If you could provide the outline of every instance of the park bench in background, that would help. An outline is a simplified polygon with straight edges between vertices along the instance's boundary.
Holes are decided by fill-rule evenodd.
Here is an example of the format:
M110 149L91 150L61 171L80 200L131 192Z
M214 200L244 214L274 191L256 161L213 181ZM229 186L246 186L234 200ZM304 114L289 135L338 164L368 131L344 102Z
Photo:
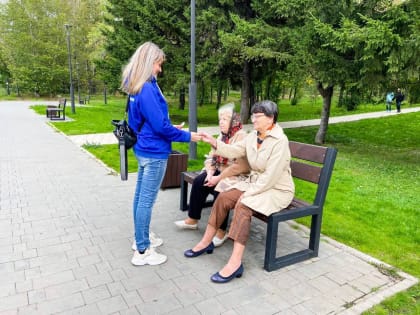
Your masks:
M81 98L79 100L79 104L83 105L84 104L89 104L90 100L90 96L85 96L87 97Z
M298 188L292 202L287 208L268 216L262 214L254 211L253 216L267 223L264 269L271 271L314 257L318 256L323 208L329 185L337 153L337 149L290 141L289 144L292 158L291 165L292 175L295 180L299 180L316 185L313 201L304 200L300 198ZM276 255L279 223L307 216L311 216L310 235L308 248L278 257ZM198 171L194 172L183 172L181 176L180 210L187 210L188 184L192 184L193 180L201 172ZM209 201L207 205L210 206L214 201Z
M65 120L65 116L66 100L65 98L61 98L60 100L59 98L59 104L56 106L52 105L48 105L46 109L46 117L52 120Z

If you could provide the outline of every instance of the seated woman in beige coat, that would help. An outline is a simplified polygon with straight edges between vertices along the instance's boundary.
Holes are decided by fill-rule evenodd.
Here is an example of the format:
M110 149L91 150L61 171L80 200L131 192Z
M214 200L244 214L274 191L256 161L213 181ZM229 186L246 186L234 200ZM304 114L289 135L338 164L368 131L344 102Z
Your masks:
M288 140L281 127L276 123L278 115L277 105L271 101L262 101L255 104L251 110L251 118L254 129L246 138L237 143L230 145L217 140L207 133L201 133L202 140L212 145L216 154L229 158L237 158L246 157L250 167L250 173L245 179L233 185L230 189L220 193L213 206L205 233L201 241L192 248L184 252L185 257L197 257L205 252L212 253L214 248L212 240L217 230L228 214L230 210L235 209L229 233L229 237L234 241L233 251L226 265L211 277L212 282L222 283L227 282L236 277L241 277L244 270L242 263L242 258L249 235L252 211L261 212L267 216L288 206L294 197L294 183L291 175L290 162L291 157Z
M177 227L181 229L192 230L198 229L198 222L201 218L201 214L209 194L213 194L215 200L219 192L226 188L231 183L238 180L242 173L248 173L249 169L245 159L228 159L215 154L213 148L209 153L204 163L203 171L194 179L191 190L187 218L174 222ZM234 111L234 104L230 103L221 107L218 111L220 133L217 139L223 142L232 144L245 138L247 134L242 127L239 114ZM228 216L219 228L213 240L214 247L218 247L224 244L227 238L227 234Z

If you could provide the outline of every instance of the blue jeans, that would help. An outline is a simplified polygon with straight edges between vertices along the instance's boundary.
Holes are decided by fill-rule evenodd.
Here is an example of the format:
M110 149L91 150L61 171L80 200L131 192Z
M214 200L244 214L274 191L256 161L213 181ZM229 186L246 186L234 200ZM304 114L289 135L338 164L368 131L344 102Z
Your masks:
M152 209L165 173L167 164L167 159L161 159L147 158L136 156L138 163L138 174L136 187L133 204L133 214L136 246L139 251L143 251L150 247L149 231Z

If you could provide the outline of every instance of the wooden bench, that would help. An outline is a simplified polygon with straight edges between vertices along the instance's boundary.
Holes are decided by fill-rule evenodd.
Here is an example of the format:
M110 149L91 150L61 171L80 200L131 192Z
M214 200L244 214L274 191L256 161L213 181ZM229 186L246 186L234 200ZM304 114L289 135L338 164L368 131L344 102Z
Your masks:
M79 100L79 104L83 105L84 104L89 104L90 100L90 96L85 96L87 97L81 98Z
M188 210L188 184L192 185L194 180L202 171L203 170L198 170L200 171L190 171L182 172L181 175L180 185L181 189L180 204L180 210L184 211ZM214 194L213 196L213 200L207 200L205 204L205 207L211 207L214 201Z
M315 185L315 193L312 201L307 201L299 198L299 193L298 188L292 202L287 208L268 216L262 214L254 211L253 216L267 223L264 269L271 271L318 256L323 208L327 193L337 153L337 149L290 141L289 145L292 157L291 165L292 175L295 180L301 180ZM277 248L278 230L278 223L307 216L311 216L310 236L307 248L292 253L277 257L276 252ZM181 175L181 185L180 210L187 210L188 184L192 184L193 180L201 172L183 172ZM214 201L209 201L207 205L211 206Z
M61 98L60 100L59 98L59 102L58 106L50 105L47 106L46 111L46 117L50 119L51 120L65 120L65 116L66 100L65 98Z

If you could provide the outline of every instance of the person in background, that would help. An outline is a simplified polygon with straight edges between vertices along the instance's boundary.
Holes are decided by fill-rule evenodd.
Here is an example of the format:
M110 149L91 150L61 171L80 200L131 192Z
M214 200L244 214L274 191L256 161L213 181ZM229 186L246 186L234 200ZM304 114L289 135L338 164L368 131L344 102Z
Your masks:
M394 99L394 93L392 92L388 92L386 96L386 110L387 112L391 112L391 109L392 103Z
M169 118L167 103L157 83L157 76L162 70L162 64L165 60L165 54L157 45L151 42L146 42L138 47L123 70L121 87L129 96L128 122L131 128L137 132L137 141L133 148L138 164L138 172L133 204L134 233L135 241L132 247L134 252L131 262L134 265L156 265L164 263L168 258L164 255L159 253L153 248L162 245L163 241L149 231L153 206L166 170L167 162L171 149L171 141L183 142L200 141L200 136L196 133L181 130L181 125L173 126Z
M398 88L395 97L396 102L397 112L400 112L401 110L401 104L404 99L404 97L405 97L403 93L402 93L400 88Z
M186 219L174 222L176 226L182 229L187 229L194 230L198 228L198 222L201 218L201 214L207 198L212 193L216 199L220 190L225 188L238 180L237 176L232 176L248 172L248 166L246 160L238 161L240 160L228 159L214 154L213 148L208 155L204 163L204 169L194 180L191 188L188 213L188 217ZM242 128L239 114L234 112L234 104L228 104L221 107L218 112L220 132L218 139L225 143L233 144L241 140L246 136L246 132ZM228 215L213 238L213 242L216 247L220 246L227 240L227 233ZM226 183L219 183L223 179Z
M227 263L217 272L211 276L211 281L218 283L226 283L237 277L241 277L244 271L242 259L249 236L253 211L260 212L267 216L286 208L294 198L294 183L292 178L290 165L291 157L288 139L283 130L277 123L278 111L277 105L271 101L266 100L254 104L251 110L251 115L254 131L248 134L246 138L232 145L217 140L207 133L201 133L202 140L210 144L215 149L215 154L229 158L235 158L246 157L250 167L250 173L245 179L240 181L228 190L221 192L213 205L206 230L201 240L191 249L185 251L184 256L190 258L199 256L205 253L211 254L214 250L213 237L231 209L235 209L228 236L234 241L233 250Z

